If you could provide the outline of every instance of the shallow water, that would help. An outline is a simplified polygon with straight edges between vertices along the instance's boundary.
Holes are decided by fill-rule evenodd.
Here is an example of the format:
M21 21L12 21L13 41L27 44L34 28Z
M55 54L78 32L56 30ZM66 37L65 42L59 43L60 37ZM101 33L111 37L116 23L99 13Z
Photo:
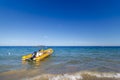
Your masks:
M8 47L1 46L0 49L0 76L1 80L7 80L11 78L11 80L16 79L19 77L19 79L24 79L29 77L33 77L38 75L47 74L64 74L73 73L86 71L91 72L108 73L108 74L112 72L116 73L120 73L120 47L82 47L78 46L80 47L75 46L75 47L68 46L64 47L60 46L44 47L44 49L51 48L53 48L54 52L51 56L47 58L42 61L35 63L37 62L23 62L21 61L21 57L26 54L31 53L40 49L41 47L23 46L6 46ZM17 74L16 75L16 76L13 75ZM14 77L9 77L12 76Z

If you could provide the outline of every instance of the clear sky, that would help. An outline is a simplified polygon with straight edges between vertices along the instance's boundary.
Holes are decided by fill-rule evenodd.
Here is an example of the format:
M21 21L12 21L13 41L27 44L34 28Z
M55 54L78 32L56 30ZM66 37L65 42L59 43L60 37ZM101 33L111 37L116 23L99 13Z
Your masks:
M68 45L75 46L119 46L120 44L120 0L0 0L0 46L15 45L21 45L19 46L26 45L55 45L60 46L58 45L65 46L63 45L70 46Z

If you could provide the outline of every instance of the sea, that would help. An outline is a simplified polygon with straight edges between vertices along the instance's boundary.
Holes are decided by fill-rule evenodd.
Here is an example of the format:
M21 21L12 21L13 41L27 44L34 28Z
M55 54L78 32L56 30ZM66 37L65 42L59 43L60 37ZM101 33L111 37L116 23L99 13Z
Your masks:
M120 80L120 47L118 46L0 46L0 80ZM39 62L31 61L23 61L21 60L22 56L32 53L35 51L37 51L40 49L49 49L47 48L52 48L54 51L54 53L50 56L46 58Z

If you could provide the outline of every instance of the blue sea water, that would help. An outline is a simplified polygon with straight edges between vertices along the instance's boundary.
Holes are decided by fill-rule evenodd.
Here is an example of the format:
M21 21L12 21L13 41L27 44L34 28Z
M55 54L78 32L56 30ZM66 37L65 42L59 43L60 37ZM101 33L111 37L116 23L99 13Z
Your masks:
M30 62L22 62L21 59L22 56L33 52L38 50L41 49L41 47L32 46L1 46L0 49L0 73L6 72L14 70L18 70L18 71L22 69L33 70L40 70L44 72L44 73L48 73L55 74L71 72L85 71L89 71L106 72L120 72L120 47L108 47L90 46L54 46L42 47L42 48L47 49L48 48L52 48L54 51L54 53L49 57L38 63Z

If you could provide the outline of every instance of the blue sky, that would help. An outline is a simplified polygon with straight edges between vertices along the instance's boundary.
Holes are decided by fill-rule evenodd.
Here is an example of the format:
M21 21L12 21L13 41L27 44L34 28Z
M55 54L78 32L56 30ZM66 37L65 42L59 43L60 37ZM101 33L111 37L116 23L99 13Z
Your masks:
M69 46L119 46L120 44L120 1L118 0L0 0L0 44L1 46L14 45L21 45L19 46L26 45L55 45L60 46L64 45Z

